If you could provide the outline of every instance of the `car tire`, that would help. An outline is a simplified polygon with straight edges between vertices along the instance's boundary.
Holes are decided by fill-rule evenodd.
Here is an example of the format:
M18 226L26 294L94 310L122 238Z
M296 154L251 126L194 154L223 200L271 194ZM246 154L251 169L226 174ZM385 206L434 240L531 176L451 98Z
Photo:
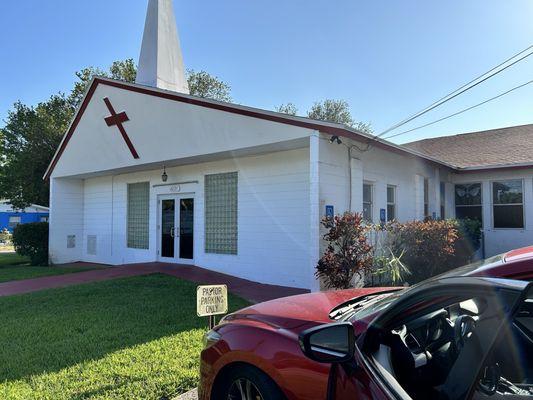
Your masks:
M240 385L246 393L246 382L250 382L250 388L254 395L252 398L243 397L247 400L258 400L257 393L261 396L260 400L282 400L286 398L274 381L267 375L255 367L249 366L240 366L230 369L222 378L220 384L215 389L217 393L213 393L212 400L226 400L234 398L229 396L239 392L238 388L240 381Z

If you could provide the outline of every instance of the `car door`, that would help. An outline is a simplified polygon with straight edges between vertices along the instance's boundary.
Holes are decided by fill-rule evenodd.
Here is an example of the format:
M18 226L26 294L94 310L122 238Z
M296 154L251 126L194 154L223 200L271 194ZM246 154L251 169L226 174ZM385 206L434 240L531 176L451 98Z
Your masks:
M371 323L367 331L358 338L354 363L334 366L330 386L330 398L338 400L369 399L408 399L429 398L433 395L452 400L469 398L484 361L504 323L516 310L528 286L527 282L487 278L455 277L430 282L411 289L393 303ZM400 379L397 368L391 363L387 364L381 350L380 338L385 338L389 331L426 316L447 310L447 305L451 307L471 300L475 299L484 304L483 314L477 317L475 329L443 375L436 386L429 392L416 393ZM420 385L425 385L424 381L420 378ZM404 375L411 373L403 370ZM412 372L415 375L417 366Z

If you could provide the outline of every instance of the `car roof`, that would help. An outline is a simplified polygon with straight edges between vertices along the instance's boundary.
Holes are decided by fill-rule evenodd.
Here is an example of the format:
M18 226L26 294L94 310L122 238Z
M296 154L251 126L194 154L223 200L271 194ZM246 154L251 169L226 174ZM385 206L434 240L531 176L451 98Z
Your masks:
M513 250L512 250L504 254L503 259L506 262L520 261L522 260L529 259L533 258L533 246L530 246L521 248Z

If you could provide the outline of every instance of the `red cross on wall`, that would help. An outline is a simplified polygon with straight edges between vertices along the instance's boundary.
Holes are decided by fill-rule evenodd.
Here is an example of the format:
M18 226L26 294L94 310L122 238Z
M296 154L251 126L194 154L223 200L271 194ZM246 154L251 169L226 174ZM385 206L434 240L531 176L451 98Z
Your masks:
M132 143L123 125L124 122L129 121L127 114L123 112L117 114L114 109L110 102L110 101L107 97L103 99L111 115L105 118L108 127L117 126L132 155L135 159L139 159L139 156Z

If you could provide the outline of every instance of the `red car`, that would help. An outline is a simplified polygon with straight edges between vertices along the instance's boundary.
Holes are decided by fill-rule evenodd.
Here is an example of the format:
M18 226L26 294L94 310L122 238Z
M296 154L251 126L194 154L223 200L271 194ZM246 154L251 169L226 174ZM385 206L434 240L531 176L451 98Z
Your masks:
M509 252L450 272L409 288L367 288L307 294L275 300L255 305L226 316L217 327L206 334L205 347L201 355L200 400L238 399L242 400L303 399L307 400L400 399L533 399L533 291L529 282L533 280L533 247Z

